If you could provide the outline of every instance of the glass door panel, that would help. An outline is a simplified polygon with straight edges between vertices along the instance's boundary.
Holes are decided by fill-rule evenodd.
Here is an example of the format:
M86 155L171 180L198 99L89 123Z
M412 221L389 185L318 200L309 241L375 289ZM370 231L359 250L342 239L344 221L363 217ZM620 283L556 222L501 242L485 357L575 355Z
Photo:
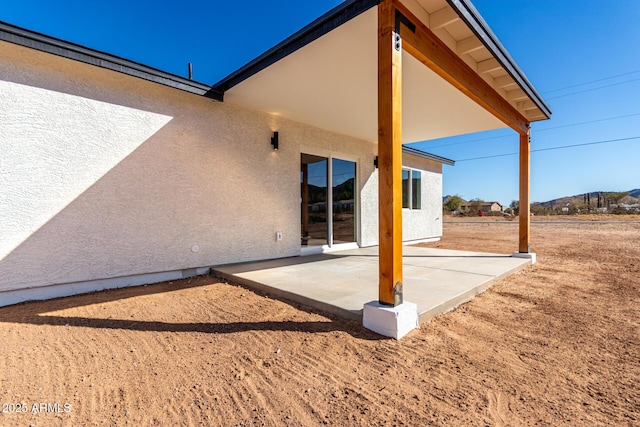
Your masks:
M328 158L305 154L301 154L301 169L300 173L301 191L301 217L302 231L301 242L302 246L320 246L328 244L328 195L327 191L328 187Z
M356 240L356 211L355 182L356 166L355 162L334 158L332 160L332 181L332 208L333 244L355 242Z

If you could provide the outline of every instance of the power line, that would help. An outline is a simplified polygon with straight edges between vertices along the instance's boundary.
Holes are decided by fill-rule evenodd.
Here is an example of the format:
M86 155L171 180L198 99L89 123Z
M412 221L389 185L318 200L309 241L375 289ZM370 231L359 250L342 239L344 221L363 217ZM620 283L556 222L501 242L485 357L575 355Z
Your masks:
M583 122L564 125L546 128L540 129L536 129L533 133L537 133L556 129L569 127L601 122L618 119L631 117L640 116L640 112L631 114L600 119Z
M640 136L636 136L632 137L608 140L600 141L585 143L554 147L544 148L533 150L530 151L534 152L551 151L559 149L571 148L575 147L595 145L608 143L625 141L637 139L640 139Z
M617 139L600 141L585 143L562 146L553 147L531 150L531 152L536 152L549 151L570 148L608 143L640 139L640 136L636 136L634 137L623 138ZM517 153L507 153L495 155L464 159L456 160L456 163L460 162L478 160L510 156L520 154L516 152Z
M594 80L543 92L545 94L573 88L595 83L633 74L639 73L639 70L629 72L615 75ZM571 124L536 130L535 133L561 128L582 125L623 118L631 117L640 115L640 113L620 116ZM556 96L548 98L546 99L555 99L587 92L600 89L628 83L640 80L640 78L618 82L607 85L598 87ZM428 149L439 148L458 145L462 145L487 140L503 138L513 136L511 135L499 135L490 137L471 140L447 144L444 144L428 147Z
M640 70L637 70L629 72L620 74L602 78L594 80L573 85L547 91L541 93L543 94L547 94L564 90L582 86L602 81L609 80L615 78L629 75L634 74L640 72Z
M640 80L640 78L635 79L627 80L626 81L614 83L608 85L596 87L596 88L587 89L580 91L570 93L546 98L547 100L560 98L563 97L570 96L583 93L601 89L610 87L624 84Z
M632 114L624 115L599 119L576 123L569 124L541 129L536 129L532 131L532 136L540 132L563 128L607 121L638 116L640 116L640 113L634 113ZM494 136L466 141L447 144L443 144L429 147L427 149L439 148L472 143L482 141L510 137L514 137L514 134L510 133L511 134Z

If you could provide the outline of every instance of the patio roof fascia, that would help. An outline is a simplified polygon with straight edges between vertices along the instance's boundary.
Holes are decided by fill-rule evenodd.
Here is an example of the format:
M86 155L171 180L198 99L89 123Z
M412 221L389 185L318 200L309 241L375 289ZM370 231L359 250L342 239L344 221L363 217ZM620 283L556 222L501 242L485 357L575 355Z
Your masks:
M453 166L455 165L455 161L450 159L433 154L420 150L404 145L403 144L402 151L403 153L430 160L438 162L442 164Z
M221 80L212 86L217 91L223 94L228 90L257 73L340 26L379 4L381 0L351 0L343 3L332 9L267 51Z
M208 85L157 69L113 55L60 39L0 21L0 40L17 45L41 51L47 53L125 74L195 94L222 101L222 94Z
M548 120L551 116L552 112L550 108L535 89L524 73L519 67L475 7L469 0L445 0L456 12L472 31L504 68L507 72L525 92L535 104L545 115Z

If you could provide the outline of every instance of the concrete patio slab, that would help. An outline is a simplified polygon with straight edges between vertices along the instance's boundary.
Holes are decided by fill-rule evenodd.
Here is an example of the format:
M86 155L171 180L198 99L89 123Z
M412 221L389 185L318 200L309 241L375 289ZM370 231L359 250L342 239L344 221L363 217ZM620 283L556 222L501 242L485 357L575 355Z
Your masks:
M378 247L370 247L331 253L213 267L211 272L216 276L267 292L275 296L298 302L348 319L361 320L364 303L378 300ZM494 281L531 264L531 260L506 255L405 246L403 252L404 284L404 300L417 304L420 321L425 322L437 315L451 310L482 292Z

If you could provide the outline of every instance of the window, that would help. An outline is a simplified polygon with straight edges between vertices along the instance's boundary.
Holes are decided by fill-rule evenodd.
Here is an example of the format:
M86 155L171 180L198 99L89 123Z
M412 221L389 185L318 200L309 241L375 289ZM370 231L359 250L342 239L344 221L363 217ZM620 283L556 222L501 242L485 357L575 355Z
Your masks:
M421 209L421 172L416 170L406 169L402 169L402 208L411 209Z
M410 170L404 169L402 171L402 208L410 208L409 202L410 182Z
M411 209L421 209L421 171L412 170L411 172L412 178L411 182L412 192L412 204Z

